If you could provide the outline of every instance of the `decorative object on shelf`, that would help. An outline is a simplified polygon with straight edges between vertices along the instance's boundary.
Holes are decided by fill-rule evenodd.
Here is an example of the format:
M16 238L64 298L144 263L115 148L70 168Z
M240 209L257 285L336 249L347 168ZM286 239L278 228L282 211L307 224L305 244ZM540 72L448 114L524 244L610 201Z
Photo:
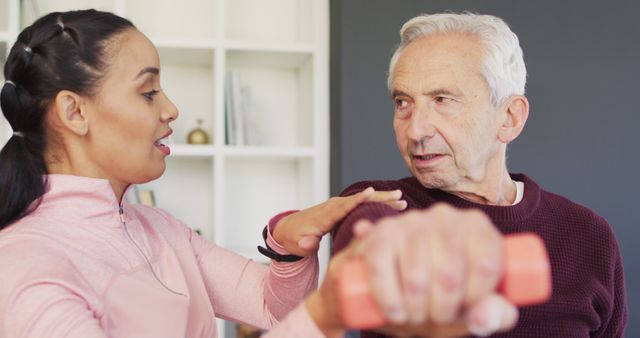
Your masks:
M189 132L187 139L188 144L208 144L209 142L209 137L208 133L202 128L203 119L198 119L197 122L198 126Z
M258 338L262 335L262 331L259 329L254 327L247 324L237 324L236 328L237 332L236 337L239 338Z

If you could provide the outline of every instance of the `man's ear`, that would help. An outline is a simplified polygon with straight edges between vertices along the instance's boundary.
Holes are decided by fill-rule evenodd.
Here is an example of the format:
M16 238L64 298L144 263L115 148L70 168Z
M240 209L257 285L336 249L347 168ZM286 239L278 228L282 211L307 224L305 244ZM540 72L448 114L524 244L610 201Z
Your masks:
M503 104L502 109L504 113L504 119L498 133L498 139L505 144L509 143L519 136L523 129L527 120L529 112L529 103L526 97L522 95L513 95Z
M86 112L83 108L83 98L79 95L71 91L63 90L56 95L54 105L55 112L60 122L68 131L81 136L86 135L89 129L89 121Z

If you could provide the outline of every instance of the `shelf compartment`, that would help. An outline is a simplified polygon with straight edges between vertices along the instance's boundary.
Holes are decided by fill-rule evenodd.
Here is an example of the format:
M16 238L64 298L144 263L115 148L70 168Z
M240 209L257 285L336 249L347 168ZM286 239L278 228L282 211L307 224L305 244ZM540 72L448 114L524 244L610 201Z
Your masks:
M314 22L313 9L315 1L305 0L228 0L224 2L225 12L225 18L235 18L231 20L226 20L226 38L230 40L279 43L313 43ZM272 15L263 15L268 12Z
M156 206L163 209L193 229L199 229L204 237L211 240L212 236L212 218L214 206L212 176L213 178L213 159L197 158L187 158L173 159L169 156L166 161L167 167L164 174L159 178L151 182L140 185L138 189L145 190L152 189L155 198Z
M172 1L140 0L133 1L125 1L125 15L144 33L151 37L174 38L180 39L185 37L205 39L212 39L216 37L216 19L217 0L194 0Z
M274 52L235 50L229 50L226 55L226 68L234 74L234 83L239 82L241 87L248 88L250 114L246 121L252 123L254 127L247 130L244 135L255 134L253 142L244 142L249 145L288 147L309 147L313 145L313 80L313 54L292 52ZM228 71L225 76L229 76Z
M181 145L187 144L187 137L190 131L198 126L197 122L200 118L203 122L201 127L206 131L212 144L214 138L214 65L214 58L215 50L207 49L162 47L158 48L161 64L161 80L163 89L178 109L179 113L177 120L170 124L175 133L171 136L172 144Z
M301 209L309 207L312 202L313 174L312 160L304 159L225 158L224 184L224 193L225 199L223 243L229 249L257 260L261 260L255 246L264 244L260 233L270 218L281 212L294 209Z

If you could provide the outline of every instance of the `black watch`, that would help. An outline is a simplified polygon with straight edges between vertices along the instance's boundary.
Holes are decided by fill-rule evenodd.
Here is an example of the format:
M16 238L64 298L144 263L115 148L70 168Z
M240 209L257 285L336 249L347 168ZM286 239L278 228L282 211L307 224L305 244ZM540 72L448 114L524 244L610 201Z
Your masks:
M271 249L267 243L267 238L268 226L265 226L264 230L263 230L262 234L266 247L258 246L257 248L259 252L269 258L278 262L294 262L302 259L305 257L294 255L283 255L278 253Z

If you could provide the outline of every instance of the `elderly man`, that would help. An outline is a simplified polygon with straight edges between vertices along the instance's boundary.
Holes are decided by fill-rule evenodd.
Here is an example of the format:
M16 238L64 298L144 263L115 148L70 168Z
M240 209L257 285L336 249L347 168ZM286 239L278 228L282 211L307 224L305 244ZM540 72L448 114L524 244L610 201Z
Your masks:
M401 190L409 209L425 209L441 201L458 209L480 209L503 234L527 231L539 234L546 244L552 266L553 296L546 304L521 308L516 328L496 337L623 337L627 316L623 269L616 240L608 223L592 211L558 195L545 191L528 175L508 173L506 162L507 145L519 136L527 120L530 105L524 95L526 71L518 38L500 18L484 15L447 13L418 16L408 21L401 29L401 42L390 62L388 86L395 105L394 126L397 144L412 177L391 181L366 181L351 185L341 194L350 195L371 186L378 190ZM464 262L478 257L442 254L438 251L437 257L430 257L435 272L426 292L417 292L417 300L395 292L385 296L385 290L398 283L396 273L387 279L372 281L380 306L391 320L398 308L411 308L407 304L421 302L429 304L427 315L423 313L414 322L425 319L440 325L454 325L463 319L469 306L468 296L471 273ZM352 239L359 220L392 219L402 212L380 203L366 203L354 210L333 232L334 252L342 250ZM386 232L387 241L394 243L404 230ZM411 320L412 314L400 314L392 322L405 323ZM362 338L385 337L379 333L363 332ZM372 250L371 255L381 260L384 256ZM485 270L492 271L496 267L488 264ZM436 249L423 251L429 256Z

